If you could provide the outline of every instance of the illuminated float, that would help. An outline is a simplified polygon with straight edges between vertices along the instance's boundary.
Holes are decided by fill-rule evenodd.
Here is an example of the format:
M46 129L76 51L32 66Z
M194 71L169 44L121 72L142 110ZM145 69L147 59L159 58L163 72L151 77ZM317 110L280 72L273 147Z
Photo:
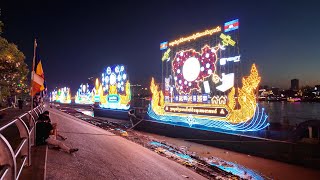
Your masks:
M131 96L130 83L128 77L127 72L124 65L117 65L113 66L110 66L105 69L101 76L100 82L97 78L96 81L94 90L91 92L94 98L95 106L94 110L95 116L105 116L112 117L113 114L115 118L116 117L123 117L128 118L127 111L130 107ZM115 111L109 111L111 110L117 110ZM121 115L118 114L123 114Z
M52 91L50 94L50 101L52 102L56 102L66 104L70 104L71 102L71 95L70 88L66 87L62 87L64 88L61 88L57 90Z
M57 91L55 90L54 90L49 94L49 98L50 102L54 102L58 99L57 95Z
M89 90L89 84L81 84L75 96L75 103L78 104L93 104L94 102L94 97L92 96L93 92Z
M223 29L219 26L168 42L164 42L160 44L160 48L163 52L162 60L163 70L161 91L159 85L158 86L152 78L151 84L152 100L148 110L148 114L151 119L160 122L174 125L178 125L215 131L257 131L266 128L269 124L264 109L259 107L256 100L256 90L261 80L256 65L252 65L249 76L241 77L241 65L238 42L239 36L239 20L234 20L224 24Z

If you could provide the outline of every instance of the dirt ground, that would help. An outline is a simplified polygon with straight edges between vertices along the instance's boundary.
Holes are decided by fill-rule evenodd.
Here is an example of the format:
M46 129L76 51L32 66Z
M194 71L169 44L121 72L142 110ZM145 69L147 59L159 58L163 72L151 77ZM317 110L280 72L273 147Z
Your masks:
M265 175L273 179L288 180L302 179L315 180L319 179L320 175L320 171L315 169L311 169L285 163L253 156L248 155L214 147L208 146L187 141L180 139L172 138L143 132L139 132L151 136L157 139L165 141L176 146L184 146L188 147L189 151L195 152L200 156L205 157L209 157L213 156L242 165L248 168L252 169Z

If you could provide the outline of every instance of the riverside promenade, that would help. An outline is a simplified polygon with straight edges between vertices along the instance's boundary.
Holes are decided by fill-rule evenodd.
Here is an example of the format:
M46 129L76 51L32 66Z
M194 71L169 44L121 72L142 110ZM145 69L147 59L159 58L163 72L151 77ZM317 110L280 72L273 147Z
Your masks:
M61 180L68 179L186 179L206 179L189 169L150 150L126 139L115 135L107 131L62 112L55 109L49 109L51 121L58 124L58 131L68 139L64 143L69 146L79 148L79 151L71 155L59 150L48 149L46 155L45 171L44 178L50 180L57 179Z

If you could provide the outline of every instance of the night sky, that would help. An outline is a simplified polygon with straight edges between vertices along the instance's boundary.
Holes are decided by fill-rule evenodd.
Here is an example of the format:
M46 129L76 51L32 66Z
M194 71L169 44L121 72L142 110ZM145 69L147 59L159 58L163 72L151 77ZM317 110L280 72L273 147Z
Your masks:
M260 1L212 1L191 0L133 1L107 1L103 2L89 1L49 1L30 1L20 2L7 0L0 3L1 13L1 19L5 25L3 36L11 42L15 43L26 56L26 61L30 68L32 63L34 37L38 39L39 53L42 60L46 79L49 90L57 86L70 86L74 92L82 82L87 82L87 78L93 76L98 77L105 67L119 63L127 65L130 81L149 86L152 75L160 81L161 75L161 52L158 44L163 41L176 39L184 35L190 35L196 32L215 27L233 19L239 18L240 24L240 46L243 63L250 67L253 62L257 64L263 80L262 85L277 86L283 88L289 88L291 78L299 78L301 85L311 85L320 84L320 43L320 10L317 1Z

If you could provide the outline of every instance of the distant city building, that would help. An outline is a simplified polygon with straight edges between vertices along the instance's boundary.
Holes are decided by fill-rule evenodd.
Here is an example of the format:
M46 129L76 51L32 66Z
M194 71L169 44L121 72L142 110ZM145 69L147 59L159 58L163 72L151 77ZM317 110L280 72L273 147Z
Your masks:
M296 91L300 90L299 89L299 79L292 79L291 82L291 90Z

